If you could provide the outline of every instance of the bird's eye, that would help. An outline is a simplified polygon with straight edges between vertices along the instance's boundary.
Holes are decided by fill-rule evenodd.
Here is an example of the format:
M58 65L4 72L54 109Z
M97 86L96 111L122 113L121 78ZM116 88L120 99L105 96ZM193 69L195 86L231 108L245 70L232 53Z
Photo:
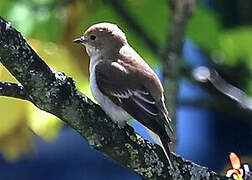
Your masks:
M90 38L90 40L94 41L96 38L96 36L95 35L91 35Z

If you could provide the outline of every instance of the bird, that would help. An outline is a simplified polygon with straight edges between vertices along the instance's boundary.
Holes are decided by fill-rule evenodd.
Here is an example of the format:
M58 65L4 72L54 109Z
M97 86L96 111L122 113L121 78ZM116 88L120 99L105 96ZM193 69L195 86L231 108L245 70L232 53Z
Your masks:
M129 120L134 119L151 131L152 136L154 135L157 142L162 148L172 170L174 166L169 147L171 140L170 135L173 131L171 125L171 121L165 103L164 89L157 75L138 53L130 46L124 33L116 24L106 22L102 22L91 26L86 30L82 36L73 40L76 43L80 43L84 45L87 53L90 57L89 71L90 73L90 85L93 95L104 111L109 117L121 127L125 126Z

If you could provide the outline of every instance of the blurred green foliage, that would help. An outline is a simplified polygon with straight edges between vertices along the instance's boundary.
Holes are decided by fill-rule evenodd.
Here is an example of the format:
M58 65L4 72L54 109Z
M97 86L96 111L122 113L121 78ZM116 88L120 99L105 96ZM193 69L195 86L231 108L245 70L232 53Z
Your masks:
M245 61L243 62L248 65L248 66L252 71L252 50L251 52L252 46L252 27L244 26L245 27L240 27L236 28L223 32L220 38L219 37L220 52L222 52L223 57L224 61L230 65L235 65L241 61Z
M206 51L211 52L218 50L218 46L220 33L222 29L221 25L219 21L219 18L216 13L213 12L206 8L202 7L198 8L194 14L189 22L187 29L187 36L194 40L195 43L197 44Z
M46 41L55 41L59 40L60 36L62 33L62 23L59 19L60 14L57 13L57 9L52 9L47 5L42 5L42 2L48 2L45 0L40 0L38 1L0 1L0 7L1 15L7 19L11 19L11 21L20 32L26 37L31 37L40 39Z
M96 23L105 21L117 24L123 29L127 36L129 42L148 62L151 66L160 66L161 59L159 59L158 55L153 53L144 42L142 37L138 36L133 29L128 26L125 22L106 1L96 0L22 0L16 1L12 0L0 0L0 15L12 23L12 25L24 35L31 45L48 64L55 69L64 72L68 75L73 77L77 82L77 86L87 95L92 98L89 88L88 77L88 58L83 48L72 43L72 39L78 37L91 25ZM188 25L187 32L187 36L190 38L207 53L229 66L234 66L242 61L252 71L252 51L250 50L252 46L252 28L248 26L242 26L230 29L224 28L217 13L203 7L199 6ZM28 103L19 101L15 106L17 110L11 118L8 114L4 114L1 108L2 119L8 119L9 126L1 126L0 131L4 132L3 128L9 133L0 133L0 148L3 149L8 146L2 140L8 138L21 138L15 134L22 132L22 136L25 141L20 141L27 145L22 148L13 145L11 151L7 149L6 152L14 152L13 155L6 155L7 158L14 159L24 152L24 149L32 149L30 145L32 141L31 135L27 133L27 129L31 129L40 136L48 140L56 138L61 126L60 121L46 114L43 116L33 107ZM134 16L135 20L144 30L151 39L162 48L167 44L167 32L169 28L169 8L166 0L153 1L139 0L126 0L122 2L128 13ZM4 68L0 66L0 80L9 80L14 81ZM6 103L1 97L0 102L0 107L13 105L16 100L11 99L10 103ZM247 88L252 95L252 81L248 81ZM24 131L13 131L18 127ZM9 136L11 132L14 136ZM25 111L20 108L25 108Z

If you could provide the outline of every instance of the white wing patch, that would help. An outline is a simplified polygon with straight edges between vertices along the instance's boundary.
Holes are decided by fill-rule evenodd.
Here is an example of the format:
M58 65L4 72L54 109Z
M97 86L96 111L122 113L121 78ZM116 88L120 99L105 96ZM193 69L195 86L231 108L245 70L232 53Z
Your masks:
M112 62L111 65L117 68L125 73L129 73L128 72L126 69L126 68L123 67L123 66L116 62Z
M152 101L142 96L142 94L147 95L150 93L142 91L141 90L137 90L133 91L128 89L127 91L115 92L111 92L111 96L112 95L118 98L128 98L134 95L135 96L144 101L147 103L151 104L155 104L155 101Z
M109 93L112 95L118 98L130 98L128 97L132 96L132 94L130 90L126 90L128 91L116 91Z
M136 104L137 104L143 109L150 114L154 116L157 116L159 114L155 113L154 113L149 110L142 104L134 98L133 99Z
M154 116L156 116L159 114L151 112L150 110L146 108L143 104L136 99L136 97L140 99L145 102L150 104L153 105L155 104L155 101L152 101L143 96L144 95L149 95L149 93L141 90L137 90L133 91L128 89L129 90L118 92L111 92L111 96L112 95L118 98L118 101L121 103L122 102L121 99L129 98L132 97L132 100L139 106L143 109L150 114Z
M134 95L144 101L150 104L155 104L155 101L153 101L149 100L144 97L139 93L136 91L134 91ZM148 93L144 95L146 95L150 94L147 92Z

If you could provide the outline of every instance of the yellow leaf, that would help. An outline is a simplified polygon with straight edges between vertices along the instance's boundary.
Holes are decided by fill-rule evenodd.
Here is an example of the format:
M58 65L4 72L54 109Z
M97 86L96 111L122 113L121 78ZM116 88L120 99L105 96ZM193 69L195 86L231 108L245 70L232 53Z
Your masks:
M28 123L32 131L36 134L40 136L45 140L49 141L54 140L58 137L59 132L62 126L62 122L55 116L51 114L46 112L39 109L33 105L30 105L28 108L29 113L27 113L28 121Z

